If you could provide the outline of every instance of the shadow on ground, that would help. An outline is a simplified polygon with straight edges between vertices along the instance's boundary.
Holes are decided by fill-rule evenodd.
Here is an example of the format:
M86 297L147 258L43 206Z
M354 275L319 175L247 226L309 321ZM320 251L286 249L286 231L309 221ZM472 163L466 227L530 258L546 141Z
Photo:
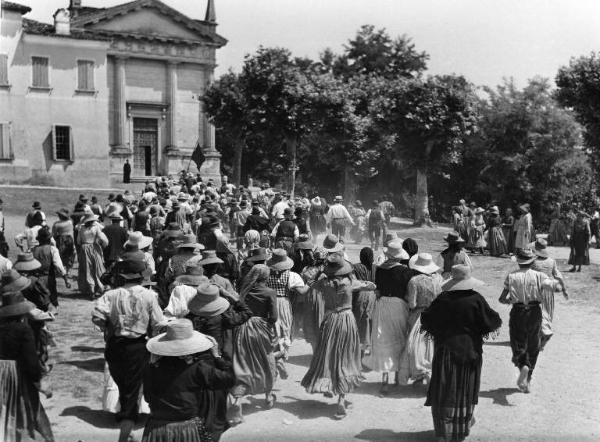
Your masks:
M510 341L488 341L483 343L485 344L483 345L494 346L499 346L510 347Z
M81 345L76 345L78 346L73 346L71 347L71 351L77 352L88 353L104 353L104 347L93 347Z
M73 360L61 362L62 364L66 364L74 366L83 370L95 372L104 372L104 366L105 360L103 356L99 358L90 359L84 360Z
M64 409L60 415L61 416L73 416L97 428L106 429L118 428L118 424L115 419L115 414L101 410L93 410L86 406L72 406ZM136 425L136 429L143 428L148 415L141 415Z
M433 430L410 432L397 432L387 429L367 429L354 436L355 439L370 441L412 441L435 440L435 436Z
M303 354L305 355L289 356L287 362L298 366L309 367L312 358L312 354Z
M337 408L337 398L333 399L328 399L322 396L322 401L315 400L311 399L305 400L290 396L282 396L278 393L278 398L284 398L290 402L276 402L274 408L282 410L293 415L300 420L307 420L325 417L330 417L333 421ZM260 399L252 397L248 397L248 403L244 403L243 410L244 415L250 415L265 410L265 402L263 398Z
M479 397L492 398L493 400L493 404L504 406L513 406L515 405L508 402L508 396L521 391L517 388L501 388L492 390L485 391L479 392Z

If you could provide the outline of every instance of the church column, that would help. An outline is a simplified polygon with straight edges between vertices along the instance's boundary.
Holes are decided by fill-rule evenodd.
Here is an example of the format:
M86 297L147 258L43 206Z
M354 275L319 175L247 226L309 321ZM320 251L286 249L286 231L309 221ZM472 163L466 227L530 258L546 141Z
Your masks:
M216 150L215 135L215 128L209 121L209 119L205 109L205 105L202 101L200 104L200 112L202 136L201 140L205 158L205 160L201 167L199 172L204 179L212 178L219 186L221 182L220 160L221 154ZM204 72L205 86L204 90L208 89L213 80L213 67L206 69Z
M120 56L115 56L115 87L114 108L115 122L115 145L113 150L117 153L129 153L130 149L127 143L127 120L126 97L126 84L125 69L126 57Z
M169 119L168 121L169 125L169 150L178 150L177 141L177 101L178 79L178 75L177 70L178 62L174 61L168 61L168 98L170 106Z
M215 129L213 125L209 122L208 116L205 110L205 105L202 101L201 108L202 121L203 141L203 146L206 151L211 152L216 151L215 144ZM206 78L205 87L205 91L212 84L213 80L213 73L212 69L205 71Z

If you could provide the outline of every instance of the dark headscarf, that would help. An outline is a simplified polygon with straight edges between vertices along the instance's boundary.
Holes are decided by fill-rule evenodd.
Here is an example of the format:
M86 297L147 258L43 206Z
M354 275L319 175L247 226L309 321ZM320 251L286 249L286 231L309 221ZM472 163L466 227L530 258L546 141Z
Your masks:
M373 264L374 260L374 254L373 250L369 247L365 247L361 249L359 257L360 257L360 262L368 268L371 268Z
M402 247L409 255L411 257L418 253L418 245L416 241L414 239L410 238L406 238L403 242Z

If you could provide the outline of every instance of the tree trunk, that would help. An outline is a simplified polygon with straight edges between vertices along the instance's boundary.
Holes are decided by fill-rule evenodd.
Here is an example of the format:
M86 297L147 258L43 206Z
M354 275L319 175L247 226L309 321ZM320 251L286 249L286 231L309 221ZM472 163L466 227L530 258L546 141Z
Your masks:
M234 185L239 188L241 181L241 174L244 144L246 144L242 141L238 141L235 145L233 164L233 175L232 180Z
M357 194L357 186L356 177L353 168L347 163L344 167L344 187L343 194L346 204L350 203L355 201Z
M428 207L428 195L427 172L425 169L417 168L416 183L415 211L414 224L418 226L422 226L426 224L431 226L431 224Z

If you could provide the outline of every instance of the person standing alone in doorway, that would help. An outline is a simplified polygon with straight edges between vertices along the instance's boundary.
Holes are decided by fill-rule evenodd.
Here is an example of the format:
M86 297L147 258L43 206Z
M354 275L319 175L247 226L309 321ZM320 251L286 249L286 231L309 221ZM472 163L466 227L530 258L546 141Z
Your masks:
M123 168L123 183L130 183L131 173L131 166L128 159L126 159Z

